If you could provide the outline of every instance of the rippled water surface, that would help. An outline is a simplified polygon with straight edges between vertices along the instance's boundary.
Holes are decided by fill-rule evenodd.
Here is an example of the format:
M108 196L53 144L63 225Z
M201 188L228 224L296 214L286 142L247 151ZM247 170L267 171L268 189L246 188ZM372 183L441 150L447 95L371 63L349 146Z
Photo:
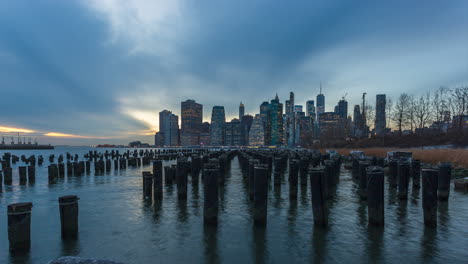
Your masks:
M0 196L0 263L46 263L50 260L63 255L111 259L126 263L286 263L310 262L319 263L468 263L468 194L451 190L449 202L438 204L438 227L434 229L424 228L421 199L421 190L410 190L408 202L402 202L395 198L397 194L385 187L385 228L369 228L367 224L367 206L358 197L357 186L347 171L343 169L334 199L330 202L329 229L314 228L310 194L310 188L299 187L297 202L290 202L288 191L287 175L283 176L282 187L269 186L268 221L266 228L254 228L245 182L241 174L237 157L233 158L224 187L220 191L220 204L219 223L217 227L203 227L203 184L192 185L189 178L187 202L178 202L176 186L164 186L163 202L149 202L142 199L142 170L150 170L149 166L116 171L95 177L91 167L91 175L61 178L56 184L49 185L47 179L47 156L51 153L78 153L81 157L89 148L58 148L54 150L28 151L7 151L16 155L43 155L45 159L44 166L36 168L36 180L34 184L19 185L17 163L13 168L13 186L4 186ZM32 217L31 250L27 256L17 257L10 256L8 246L6 208L9 203L33 201ZM58 196L73 194L80 196L79 207L79 239L75 242L63 242L61 238L58 204ZM164 166L173 162L164 162Z

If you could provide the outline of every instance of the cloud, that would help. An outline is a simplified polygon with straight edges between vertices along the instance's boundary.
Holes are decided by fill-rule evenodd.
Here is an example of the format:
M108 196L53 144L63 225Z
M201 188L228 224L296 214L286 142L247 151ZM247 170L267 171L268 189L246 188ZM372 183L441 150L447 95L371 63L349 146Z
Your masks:
M87 7L93 10L109 24L111 34L110 43L125 42L130 48L130 53L148 53L167 57L176 55L175 48L179 40L188 32L186 28L189 24L184 23L184 6L180 0L154 0L150 1L138 0L85 0L84 3Z
M21 128L17 128L11 127L0 126L0 132L15 133L32 133L36 132L36 131L28 129Z
M88 136L84 136L78 135L68 134L53 132L49 132L42 135L46 136L51 137L70 138L74 138L87 139L108 139L108 137L102 137Z

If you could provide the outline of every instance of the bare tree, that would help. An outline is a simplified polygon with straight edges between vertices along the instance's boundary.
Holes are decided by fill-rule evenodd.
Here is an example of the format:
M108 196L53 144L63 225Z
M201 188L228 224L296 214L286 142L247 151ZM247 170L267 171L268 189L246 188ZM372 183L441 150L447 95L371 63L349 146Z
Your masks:
M449 99L448 101L449 89L446 87L440 87L432 94L432 99L430 104L432 105L432 114L434 118L435 123L440 133L441 131L442 133L442 129L444 121L444 117L446 116L446 111L450 111L449 106Z
M416 128L422 128L426 127L430 123L431 115L431 106L430 101L431 97L430 92L429 92L424 95L422 95L417 99L414 100L413 108L414 114L414 123Z
M393 100L389 97L388 96L385 108L386 120L387 124L386 125L387 127L391 127L391 123L393 114Z
M375 123L375 107L372 105L368 104L365 106L366 110L366 124L370 129Z
M408 110L406 114L410 128L411 131L414 131L415 119L415 97L412 95L408 95Z
M401 137L402 133L402 129L408 125L410 120L409 119L408 111L410 110L410 97L408 94L404 93L399 96L399 97L394 107L393 116L392 114L392 119L396 124L398 128L399 134Z
M468 113L468 86L464 87L458 87L451 90L450 91L450 104L449 104L452 115L455 119L456 117L456 124L454 124L454 128L458 130L458 132L462 132L463 130L463 124L464 120L463 116Z

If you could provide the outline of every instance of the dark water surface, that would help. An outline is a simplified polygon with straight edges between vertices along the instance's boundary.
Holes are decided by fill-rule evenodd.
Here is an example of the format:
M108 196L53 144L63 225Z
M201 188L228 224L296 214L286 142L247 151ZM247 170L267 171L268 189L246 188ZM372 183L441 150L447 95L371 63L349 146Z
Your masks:
M424 228L421 198L421 190L410 190L408 202L399 201L394 192L385 187L385 228L369 228L367 224L367 205L358 198L356 183L352 181L350 173L343 169L334 199L330 203L330 227L326 230L314 228L309 188L299 188L297 202L290 202L286 174L280 189L271 183L268 204L268 222L266 228L254 228L245 182L242 177L237 156L233 159L224 187L220 192L219 226L206 228L203 224L203 185L195 186L191 184L189 175L188 198L185 203L177 200L176 186L164 186L164 197L162 203L144 201L142 197L142 170L150 170L150 166L116 171L94 177L93 167L90 175L60 178L57 184L49 185L47 179L48 154L78 153L82 157L90 148L58 148L48 151L0 151L0 155L7 152L17 155L43 155L45 159L43 167L36 167L36 180L34 184L19 185L18 164L13 167L13 186L4 186L0 196L0 263L46 263L50 260L63 255L110 259L127 263L346 263L468 263L468 195L451 190L449 203L439 203L438 227L434 229ZM31 250L27 256L17 257L10 256L8 245L6 208L9 203L33 201L32 217ZM79 220L80 226L79 237L76 242L62 242L57 197L70 194L79 195Z

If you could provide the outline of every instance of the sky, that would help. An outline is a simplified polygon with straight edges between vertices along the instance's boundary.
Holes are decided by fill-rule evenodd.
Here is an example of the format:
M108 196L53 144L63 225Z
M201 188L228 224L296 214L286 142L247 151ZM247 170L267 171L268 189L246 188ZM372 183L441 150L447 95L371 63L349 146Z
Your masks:
M297 105L316 98L321 81L326 99L326 110L330 111L345 94L350 113L365 91L371 103L375 105L375 95L382 93L393 99L404 92L417 95L441 86L468 85L468 1L461 0L441 1L360 1L306 1L238 0L234 1L166 0L2 0L0 6L0 135L10 135L15 132L32 137L45 144L93 145L101 143L124 144L136 139L153 144L158 125L158 113L166 108L180 116L180 102L191 98L203 104L204 120L209 122L213 105L224 105L228 121L238 115L238 106L241 101L245 104L247 114L258 114L261 102L272 99L277 94L283 103L293 90Z

